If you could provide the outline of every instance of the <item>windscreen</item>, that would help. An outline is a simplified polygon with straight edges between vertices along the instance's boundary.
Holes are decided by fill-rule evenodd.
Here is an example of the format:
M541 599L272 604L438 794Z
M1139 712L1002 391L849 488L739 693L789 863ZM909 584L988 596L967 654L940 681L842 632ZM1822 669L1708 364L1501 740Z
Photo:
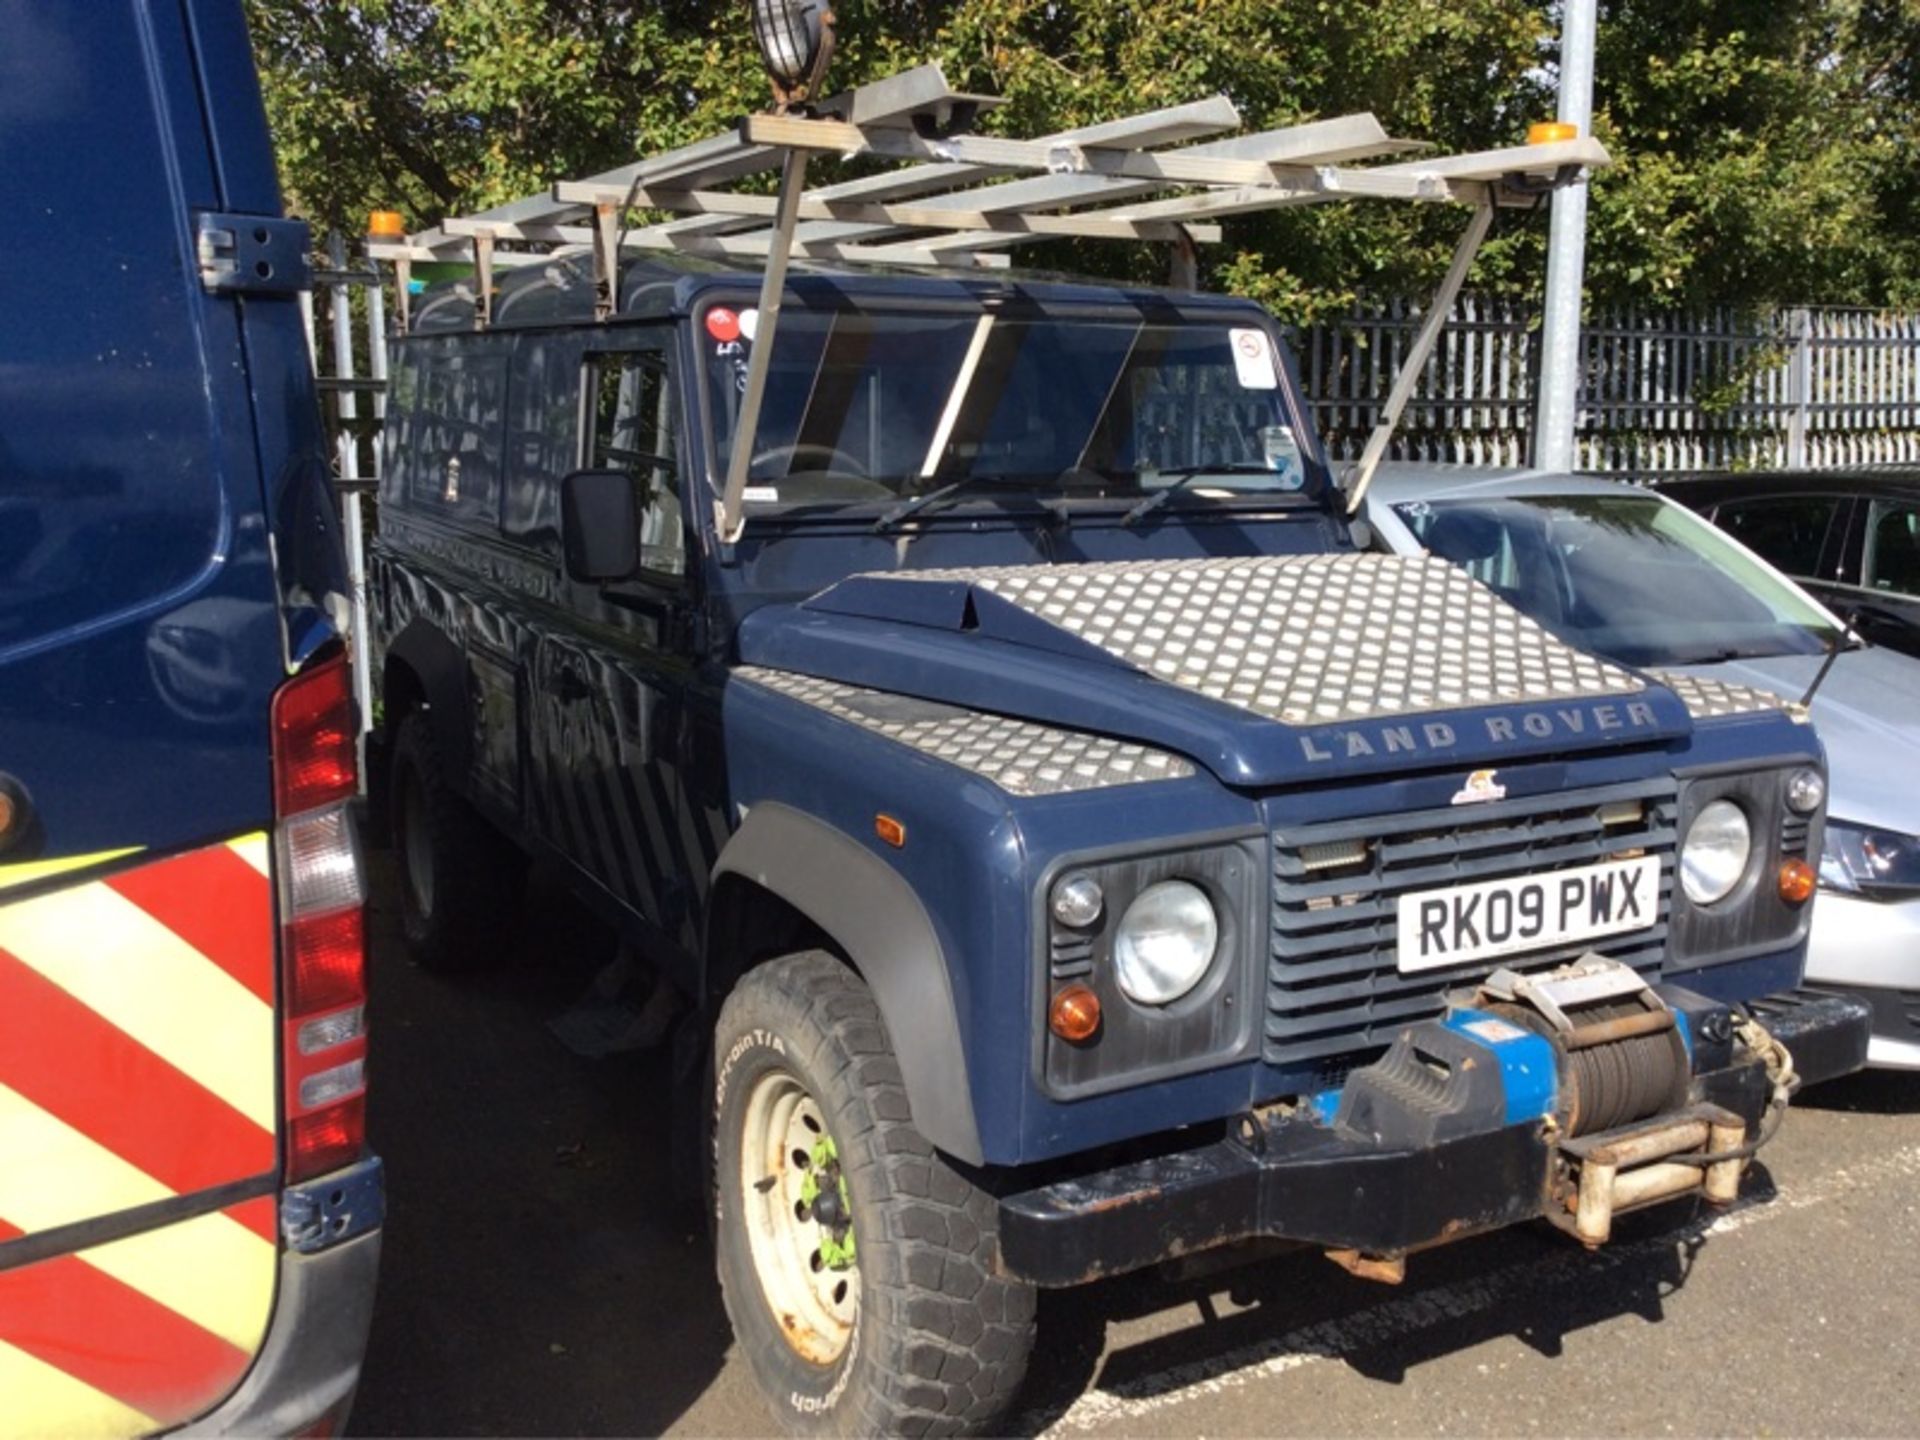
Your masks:
M1189 478L1194 496L1299 491L1306 478L1273 343L1264 330L1220 324L996 315L974 312L894 313L789 310L782 315L750 472L748 503L834 506L883 501L960 481L983 489L1028 489L1072 497L1140 496ZM752 314L708 310L701 333L716 470L725 474L752 356Z
M1617 495L1459 499L1402 503L1395 510L1431 553L1461 566L1532 618L1577 647L1633 666L1663 666L1818 652L1834 644L1838 630L1816 603L1695 515L1653 496L1624 491Z

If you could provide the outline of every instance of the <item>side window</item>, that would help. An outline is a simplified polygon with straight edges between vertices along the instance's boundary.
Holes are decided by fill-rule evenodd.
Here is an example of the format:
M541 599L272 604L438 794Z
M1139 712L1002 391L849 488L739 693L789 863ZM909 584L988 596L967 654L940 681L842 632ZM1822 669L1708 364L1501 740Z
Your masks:
M1863 583L1870 589L1920 597L1920 508L1898 502L1874 501L1870 509L1863 577Z
M1719 526L1791 576L1818 577L1821 556L1829 530L1842 502L1835 496L1787 496L1734 501L1719 505L1715 518Z
M645 570L675 581L685 574L686 556L676 460L676 406L668 356L659 350L589 355L585 371L591 427L584 463L587 468L624 470L632 477L640 499L641 553Z
M508 363L505 353L444 353L427 360L418 377L418 402L413 411L415 434L410 494L416 504L472 518L495 519L499 513L500 439L504 422Z
M419 396L418 345L397 346L388 388L386 419L382 432L383 451L380 468L382 500L398 504L404 502L413 452Z
M502 531L511 541L558 553L559 480L581 464L582 407L579 376L584 342L576 332L526 333L516 340L516 365L512 389L501 517Z

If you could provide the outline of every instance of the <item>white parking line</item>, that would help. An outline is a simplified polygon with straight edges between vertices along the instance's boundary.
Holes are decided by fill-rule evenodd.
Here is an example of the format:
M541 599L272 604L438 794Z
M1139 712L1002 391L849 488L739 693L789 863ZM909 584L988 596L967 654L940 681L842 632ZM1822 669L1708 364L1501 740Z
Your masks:
M1920 1146L1909 1146L1793 1185L1765 1201L1747 1200L1714 1218L1590 1254L1573 1245L1544 1259L1532 1258L1475 1278L1385 1300L1362 1310L1195 1361L1085 1393L1043 1433L1060 1436L1096 1430L1122 1429L1153 1414L1202 1397L1228 1392L1313 1364L1330 1362L1484 1312L1564 1278L1584 1280L1669 1250L1679 1241L1724 1236L1852 1194L1903 1180L1920 1179ZM1014 1427L1014 1433L1030 1434L1048 1418L1035 1413Z

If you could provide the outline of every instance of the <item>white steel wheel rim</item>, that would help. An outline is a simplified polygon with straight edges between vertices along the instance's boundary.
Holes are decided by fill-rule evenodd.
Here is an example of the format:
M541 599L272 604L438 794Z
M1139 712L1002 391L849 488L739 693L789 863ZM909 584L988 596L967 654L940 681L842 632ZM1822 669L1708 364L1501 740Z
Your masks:
M424 788L418 777L409 774L402 797L403 848L407 883L416 912L424 919L433 915L434 883L432 868L432 845L427 824Z
M777 1069L759 1078L748 1096L743 1117L739 1184L743 1218L751 1259L765 1299L788 1344L805 1360L822 1366L837 1362L851 1342L858 1313L859 1277L857 1264L836 1271L823 1260L821 1246L827 1236L802 1197L820 1140L830 1138L817 1103L794 1076Z

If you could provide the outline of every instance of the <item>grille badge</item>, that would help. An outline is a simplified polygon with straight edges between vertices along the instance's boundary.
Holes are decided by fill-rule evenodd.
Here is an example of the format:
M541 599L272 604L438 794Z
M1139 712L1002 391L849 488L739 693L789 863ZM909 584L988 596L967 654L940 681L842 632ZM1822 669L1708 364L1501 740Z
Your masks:
M1507 798L1507 788L1496 781L1497 769L1483 769L1472 772L1460 790L1453 795L1450 803L1455 806L1495 802Z

